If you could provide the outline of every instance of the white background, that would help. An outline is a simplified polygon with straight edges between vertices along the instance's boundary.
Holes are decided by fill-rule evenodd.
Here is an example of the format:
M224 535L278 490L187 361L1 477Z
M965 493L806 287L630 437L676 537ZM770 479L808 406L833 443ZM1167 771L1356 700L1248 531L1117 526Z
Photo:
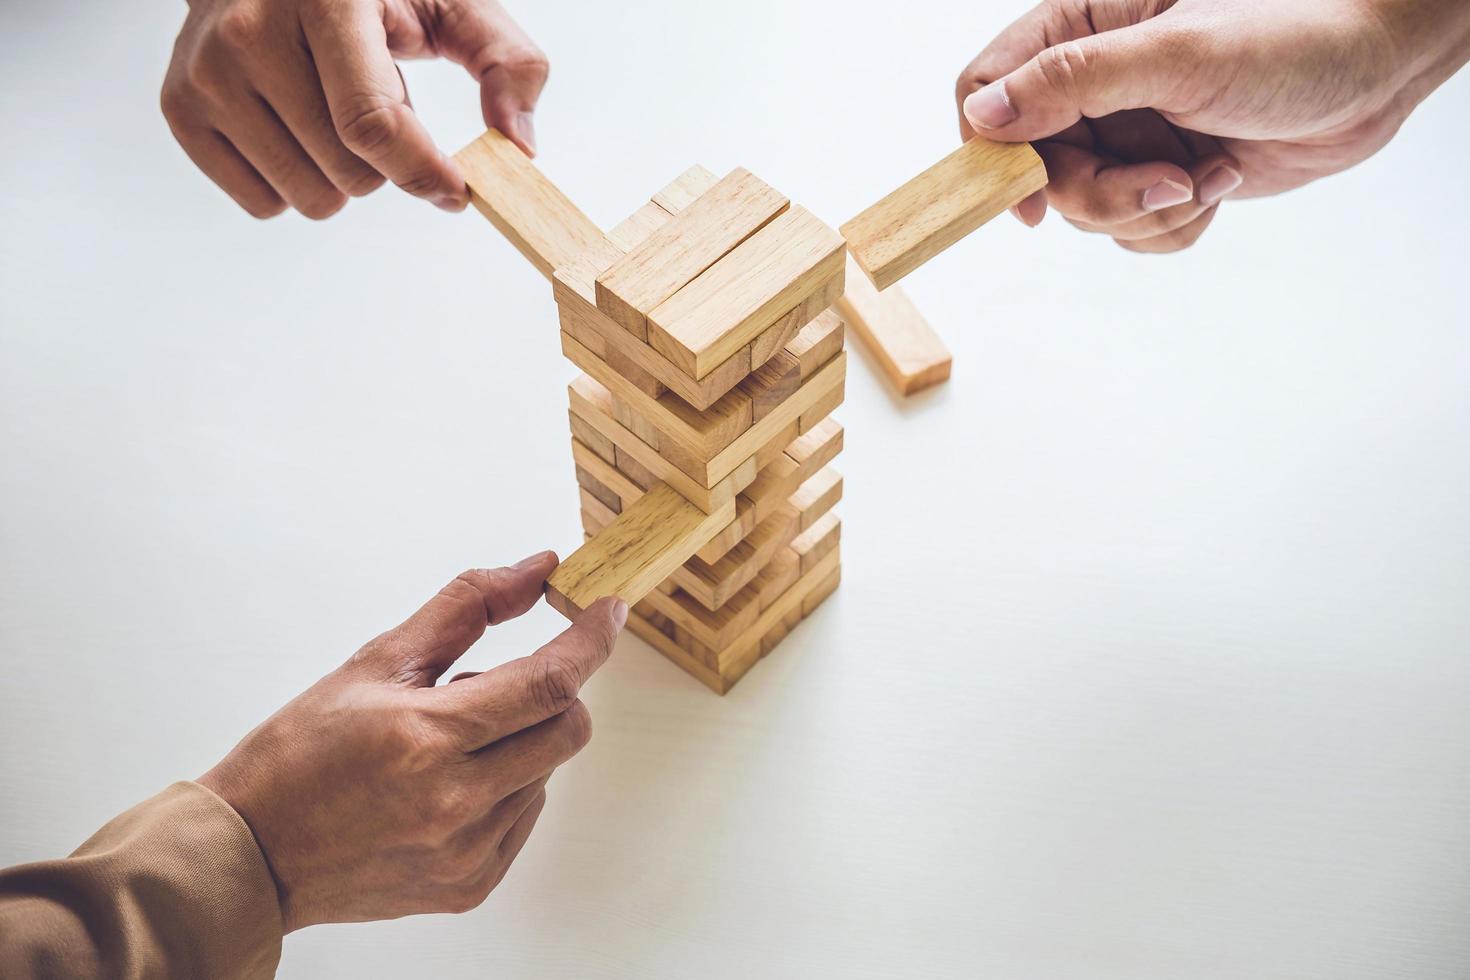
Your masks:
M1278 200L1227 205L1199 247L1174 258L1137 257L1052 219L1035 233L1001 219L914 274L905 285L956 351L953 383L929 396L897 404L855 354L845 407L844 583L834 599L721 700L629 635L586 693L597 731L592 745L555 777L539 828L503 886L476 913L310 930L286 940L283 976L931 976L1027 978L1451 978L1470 972L1470 309L1466 298L1470 76L1432 96L1389 149L1354 171ZM212 764L250 727L465 568L579 542L561 359L549 287L475 214L449 216L387 189L322 225L292 217L254 224L195 172L167 134L155 97L183 5L65 2L0 5L0 222L0 865L65 853L118 810ZM606 227L688 165L747 166L835 225L954 146L953 76L1020 7L937 3L646 2L518 5L555 67L538 119L544 169ZM476 90L454 66L412 65L407 78L434 134L452 150L479 132ZM466 659L478 667L527 652L562 625L543 607L496 632Z

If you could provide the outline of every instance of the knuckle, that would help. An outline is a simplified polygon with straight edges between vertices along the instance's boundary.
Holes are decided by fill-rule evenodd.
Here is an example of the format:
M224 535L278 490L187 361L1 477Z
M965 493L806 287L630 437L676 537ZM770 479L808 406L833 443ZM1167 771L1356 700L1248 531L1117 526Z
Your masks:
M1043 78L1050 87L1067 96L1075 96L1081 81L1088 69L1087 51L1077 41L1066 41L1043 50L1037 57L1037 67Z
M957 102L962 103L968 96L982 87L987 83L980 75L976 68L970 66L960 73L955 83L955 96Z
M334 124L341 139L348 148L359 154L373 154L394 142L401 130L401 104L384 102L379 98L371 98L348 108L334 118Z
M216 22L213 37L228 50L237 53L245 53L253 50L263 31L263 19L254 11L242 6L236 6L220 15Z
M167 121L176 125L187 117L193 102L191 94L186 91L183 86L170 81L165 83L160 92L159 101L161 111Z
M576 703L579 686L577 673L571 665L557 656L542 653L533 660L532 694L538 706L550 714L563 713Z
M590 712L582 701L576 699L562 714L567 739L574 752L579 751L589 743L592 737L592 720Z

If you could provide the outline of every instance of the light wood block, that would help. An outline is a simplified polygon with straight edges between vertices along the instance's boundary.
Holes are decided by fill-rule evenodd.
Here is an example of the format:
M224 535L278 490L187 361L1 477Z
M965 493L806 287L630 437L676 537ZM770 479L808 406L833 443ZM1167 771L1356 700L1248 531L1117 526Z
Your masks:
M807 298L843 275L843 238L805 210L796 206L773 220L648 314L648 341L686 373L699 380Z
M805 532L820 518L829 512L842 497L843 487L843 478L836 470L826 467L800 485L790 499L800 514L800 528ZM737 509L740 502L737 497Z
M565 559L552 573L547 582L548 602L571 618L599 598L615 594L631 604L640 601L684 561L688 560L711 536L734 517L733 500L711 513L704 513L667 485L658 485L627 507L600 533Z
M585 472L602 485L616 494L622 505L632 505L645 491L622 472L596 455L584 444L574 438L572 446L574 464L580 470Z
M576 479L583 493L589 495L606 507L615 515L622 511L622 501L620 496L590 473L587 469L579 465L575 469ZM584 498L582 502L585 510L588 503Z
M800 515L788 502L719 560L711 565L692 555L684 564L671 573L672 580L708 610L717 610L754 579L758 572L769 563L779 550L792 543L799 533Z
M788 546L779 551L766 566L757 575L750 587L756 590L760 607L763 612L775 602L792 586L797 582L801 574L800 556Z
M779 626L784 626L793 610L803 610L809 596L830 584L839 567L840 555L834 551L807 575L803 575L761 613L760 617L726 648L715 653L720 666L713 668L683 648L641 614L647 607L631 610L628 623L629 630L716 693L724 694L759 661L763 653L761 640Z
M670 213L653 201L649 201L607 232L607 238L625 252L634 249L650 235L664 225L669 219Z
M838 588L841 578L841 569L839 564L831 568L829 572L818 581L804 597L801 604L801 611L802 619L810 616L820 604L828 598Z
M1002 144L977 136L843 225L841 231L856 261L881 291L986 222L1047 184L1044 162L1028 144Z
M835 388L827 392L819 398L799 416L798 434L803 434L810 430L823 421L841 404L845 397L844 384L838 384Z
M751 456L707 487L693 479L615 420L609 393L592 378L583 375L574 380L568 388L571 411L577 415L652 473L702 509L711 511L733 502L736 493L753 481L760 467L756 458Z
M836 303L837 310L858 335L873 355L884 375L900 394L909 395L947 380L951 374L952 354L898 284L879 292L849 257L845 294Z
M791 541L791 548L801 557L801 566L804 573L837 547L840 537L840 519L836 513L829 511Z
M714 186L720 178L701 165L694 165L685 171L652 197L652 203L661 207L670 214L677 214Z
M843 348L844 338L844 323L840 316L828 309L799 331L786 346L785 350L799 362L802 379L807 378L825 364Z
M498 131L491 128L453 157L471 190L471 203L545 276L591 249L607 247L603 234L532 162L515 144Z
M743 168L737 168L671 218L597 276L595 284L596 307L639 339L647 338L646 315L789 207L789 200Z
M759 471L754 481L739 495L751 503L756 522L764 520L785 500L798 491L800 486L812 478L839 454L843 446L844 430L835 419L829 419L810 432L792 441L783 452L783 458L774 461Z
M753 421L758 422L773 411L796 391L801 381L800 361L784 350L774 355L739 384L740 390L751 399Z
M608 464L615 464L615 445L608 439L575 414L569 410L568 415L571 432L574 438L582 442Z

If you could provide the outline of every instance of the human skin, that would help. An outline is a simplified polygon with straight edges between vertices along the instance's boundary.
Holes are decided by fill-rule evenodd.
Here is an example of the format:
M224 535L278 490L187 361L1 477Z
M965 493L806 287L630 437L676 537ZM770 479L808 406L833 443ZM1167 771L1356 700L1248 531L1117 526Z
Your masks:
M327 218L342 208L350 197L368 194L388 181L449 211L464 210L469 190L453 161L438 149L413 110L395 58L445 57L463 66L479 82L484 123L509 135L526 153L535 154L532 114L549 72L546 57L495 0L192 0L161 89L161 108L175 137L194 163L253 217L270 218L290 207L313 219Z
M1384 147L1417 105L1470 59L1470 2L1448 0L1047 0L1007 28L968 65L955 86L962 138L980 135L1000 141L1032 140L1046 164L1050 185L1013 209L1019 219L1034 227L1051 207L1080 229L1109 235L1125 248L1141 252L1170 252L1192 245L1210 224L1223 200L1277 194L1351 167Z
M520 615L534 605L558 559L548 551L506 568L465 571L401 625L370 641L345 662L254 730L198 781L228 802L250 826L275 879L286 932L319 923L378 920L426 912L461 912L478 906L500 881L529 836L545 802L545 786L553 770L576 754L590 739L590 715L577 695L583 683L606 660L627 616L627 604L613 597L595 602L564 632L532 654L483 672L459 674L446 684L436 684L488 626Z

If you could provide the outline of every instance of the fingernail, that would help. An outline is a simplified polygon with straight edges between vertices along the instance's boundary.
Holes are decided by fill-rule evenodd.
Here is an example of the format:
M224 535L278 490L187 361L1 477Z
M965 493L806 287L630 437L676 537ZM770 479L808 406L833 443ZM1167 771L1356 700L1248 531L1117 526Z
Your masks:
M550 551L542 551L516 562L512 567L513 569L520 570L526 569L545 562L550 558L554 560L554 552Z
M1019 116L1008 96L1004 81L991 84L969 95L964 101L963 110L968 121L978 129L992 129L1002 127L1016 120Z
M616 630L621 631L624 627L628 618L629 610L627 602L621 599L616 599L613 605L612 612L613 622Z
M531 155L535 155L536 145L533 114L529 112L520 112L516 118L516 126L519 136L529 150Z
M1142 204L1148 211L1156 211L1175 206L1191 201L1194 194L1189 186L1165 178L1143 192Z
M1199 185L1199 200L1205 207L1213 205L1240 186L1243 181L1243 175L1233 167L1222 165L1204 178Z

